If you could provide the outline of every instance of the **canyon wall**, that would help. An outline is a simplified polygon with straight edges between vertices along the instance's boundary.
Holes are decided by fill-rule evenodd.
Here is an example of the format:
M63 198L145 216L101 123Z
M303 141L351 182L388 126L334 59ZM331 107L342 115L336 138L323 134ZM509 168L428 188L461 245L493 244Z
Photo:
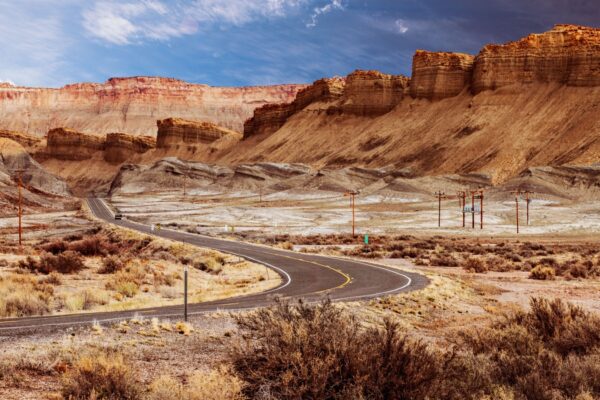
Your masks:
M363 165L377 167L392 165L415 174L486 173L493 182L502 182L531 166L562 165L571 163L592 164L600 161L600 29L557 24L552 30L503 45L486 45L476 57L463 54L416 51L413 63L413 75L411 79L361 71L357 71L346 78L341 95L325 100L320 97L298 109L288 104L268 106L255 111L255 117L246 123L245 138L235 150L216 156L211 160L234 164L244 162L260 162L309 163L316 166Z
M243 137L240 133L221 127L209 122L199 121L192 121L174 118L165 119L157 121L158 132L157 137L157 148L167 148L182 145L209 144L226 137L239 140Z
M334 101L342 96L345 84L345 79L336 77L337 78L327 78L318 80L298 92L295 99L290 103L272 104L268 104L258 108L254 112L253 116L245 121L243 130L245 138L256 135L267 134L274 132L282 126L290 116L306 107L312 103L322 101L327 102Z
M364 116L376 116L384 114L392 110L403 98L409 84L410 79L404 76L383 74L377 71L365 71L357 70L347 76L342 98L342 103L339 109L345 113Z
M569 25L557 25L551 30L541 34L532 34L519 40L501 45L488 45L484 47L476 58L474 66L472 87L475 94L485 90L491 90L513 84L527 84L537 82L554 82L571 86L600 86L600 29Z
M104 151L106 138L102 136L87 134L66 128L56 128L49 131L47 135L47 146L41 158L51 158L68 161L79 161L93 158L95 155Z
M0 86L0 128L42 136L50 129L67 126L79 132L105 134L113 132L125 132L135 135L156 135L156 120L172 117L208 121L239 132L243 130L243 122L252 115L254 109L265 104L292 102L298 91L307 85L284 85L245 87L215 87L189 83L175 79L152 77L134 77L130 78L112 78L103 84L85 83L69 85L58 89L17 87L4 83Z
M459 53L433 52L418 50L413 57L412 74L412 78L410 82L410 93L413 98L423 98L431 100L437 100L455 96L462 92L464 89L470 85L474 60L474 56Z
M130 159L137 154L142 154L156 147L156 140L154 137L146 136L136 136L120 133L109 133L106 137L104 152L104 160L110 163L115 164L122 163Z

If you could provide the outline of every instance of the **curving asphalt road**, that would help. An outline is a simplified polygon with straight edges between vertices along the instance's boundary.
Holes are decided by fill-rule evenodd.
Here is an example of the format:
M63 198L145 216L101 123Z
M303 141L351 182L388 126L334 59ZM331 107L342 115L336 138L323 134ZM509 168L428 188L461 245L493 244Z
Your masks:
M328 295L333 301L347 301L367 299L424 288L430 282L423 275L402 271L376 264L335 257L305 254L271 248L264 246L220 239L165 229L154 231L146 225L126 220L115 220L114 216L102 200L95 198L88 198L88 205L95 216L110 223L144 233L236 255L269 267L278 272L282 278L280 286L260 293L215 301L187 305L189 315L200 314L218 310L239 310L267 306L273 303L274 295L289 298L301 298L307 301L317 301ZM134 310L74 314L53 316L14 318L0 320L0 335L17 334L26 334L38 331L56 330L95 322L102 323L114 322L139 316L146 318L158 317L163 318L183 316L183 305L175 305Z

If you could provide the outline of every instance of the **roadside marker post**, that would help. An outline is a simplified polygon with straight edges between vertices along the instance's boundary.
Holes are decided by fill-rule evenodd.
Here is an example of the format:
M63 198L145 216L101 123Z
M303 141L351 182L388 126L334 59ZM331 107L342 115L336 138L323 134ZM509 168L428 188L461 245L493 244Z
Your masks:
M364 242L367 246L369 243L369 236L367 232L364 236Z
M184 321L187 322L188 320L188 267L186 264L184 267Z

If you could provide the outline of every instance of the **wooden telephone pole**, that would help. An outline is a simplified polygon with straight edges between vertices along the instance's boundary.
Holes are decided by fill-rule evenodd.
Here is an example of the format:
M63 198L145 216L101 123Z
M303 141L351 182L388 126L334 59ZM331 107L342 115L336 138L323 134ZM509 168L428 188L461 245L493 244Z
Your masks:
M355 234L355 196L360 192L356 191L349 191L344 194L344 196L349 196L350 198L350 205L352 212L352 235L354 238Z
M515 195L515 199L516 221L516 231L518 235L519 233L519 198L521 194L522 193L520 189L517 189L517 190L510 192Z
M531 200L532 200L529 196L534 194L534 192L527 190L523 192L525 194L526 204L526 223L528 227L530 223L530 212L529 214Z
M480 188L475 190L471 190L472 202L472 226L473 230L475 227L475 200L478 199L480 203L480 229L483 229L484 203L484 190Z
M462 227L465 228L466 224L466 214L465 210L466 204L466 197L467 193L466 190L462 190L464 191L459 191L457 192L457 196L459 200L459 205L461 210L462 216Z
M22 248L22 214L23 208L22 201L23 203L22 189L23 185L22 178L23 169L18 169L14 171L18 174L17 180L18 190L18 235L19 247Z
M446 199L447 197L445 193L441 191L438 191L434 193L438 200L438 227L441 227L441 203L442 199Z

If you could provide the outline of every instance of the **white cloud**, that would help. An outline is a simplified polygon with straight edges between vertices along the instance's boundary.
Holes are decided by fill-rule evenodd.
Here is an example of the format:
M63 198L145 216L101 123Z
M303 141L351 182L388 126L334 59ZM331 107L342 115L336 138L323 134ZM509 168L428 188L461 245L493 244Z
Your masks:
M406 21L402 19L397 19L394 24L395 24L396 31L401 34L405 34L409 29L409 27Z
M36 86L58 84L64 67L65 54L67 54L72 43L71 38L63 31L63 17L56 2L49 0L45 2L34 0L30 2L15 2L8 0L0 0L0 61L0 76L19 85L32 85Z
M165 4L157 0L129 0L125 2L113 0L97 0L91 8L86 9L83 13L83 24L88 34L107 42L118 45L123 45L140 42L145 39L160 40L167 40L171 38L195 33L200 27L216 25L242 25L259 19L284 17L310 0L197 0Z
M332 0L331 2L321 7L314 8L313 13L309 22L305 25L310 28L315 27L317 24L319 16L330 12L336 9L341 10L345 9L341 0Z

